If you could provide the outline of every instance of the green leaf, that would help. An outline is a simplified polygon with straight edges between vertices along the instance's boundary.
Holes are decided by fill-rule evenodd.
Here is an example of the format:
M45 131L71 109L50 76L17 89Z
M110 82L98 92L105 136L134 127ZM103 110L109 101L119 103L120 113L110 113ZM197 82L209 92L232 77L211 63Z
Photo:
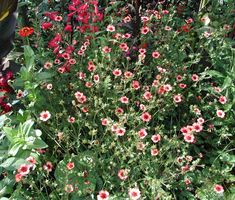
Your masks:
M13 164L15 162L16 158L15 157L11 157L9 158L3 162L0 166L0 167L7 168Z
M8 153L9 154L13 156L15 156L23 145L20 143L15 143L10 149Z
M28 72L31 71L31 70L34 65L35 56L34 52L30 46L24 46L24 52L25 64Z
M222 87L222 91L223 90L227 88L232 86L232 80L228 75L224 80Z
M36 75L38 76L36 77L38 81L43 81L51 78L55 75L54 74L46 72L42 72Z
M10 142L14 142L18 132L16 129L13 129L9 127L3 127L3 131L4 131L6 136Z
M27 143L27 147L34 149L38 148L41 149L46 148L49 146L40 138L36 138L31 146L31 143L29 146Z
M22 132L22 135L26 137L28 137L31 131L32 131L32 127L34 123L31 119L29 120L28 120L25 122L24 123L21 127L20 125L21 128L20 128Z

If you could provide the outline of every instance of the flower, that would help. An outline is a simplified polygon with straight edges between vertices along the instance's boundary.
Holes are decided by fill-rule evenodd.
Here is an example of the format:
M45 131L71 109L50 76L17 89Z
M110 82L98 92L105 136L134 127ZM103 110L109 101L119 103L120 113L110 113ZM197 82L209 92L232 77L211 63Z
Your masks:
M115 31L115 27L112 25L108 25L106 29L108 32L114 32Z
M158 155L159 152L158 149L154 148L155 149L151 149L151 155L154 156Z
M21 164L17 171L23 176L24 176L28 174L29 174L30 170L30 167L32 166L25 164Z
M129 101L128 97L124 96L123 95L120 99L121 103L127 104Z
M161 140L161 136L158 134L154 135L151 137L151 140L154 142L152 143L156 143L160 141Z
M51 115L49 111L42 111L40 114L40 120L45 122L46 121L50 119Z
M15 175L15 180L16 182L20 182L22 180L23 176L22 174L18 173Z
M68 193L70 193L74 191L74 189L73 185L69 184L65 185L65 186L64 190Z
M19 35L22 37L27 37L33 34L34 33L34 29L31 27L24 27L19 30Z
M152 57L155 58L159 58L160 57L160 53L156 51L154 52L152 52Z
M69 164L68 162L66 166L67 168L69 170L73 169L75 165L74 166L74 162L69 162Z
M221 96L219 97L219 101L221 104L225 104L227 102L227 98L225 96Z
M136 200L140 198L141 197L141 193L139 189L137 188L130 188L128 193L131 199L132 200Z
M151 120L151 116L148 112L144 112L141 116L141 119L145 122L149 122Z
M147 135L146 129L140 129L140 131L138 133L140 139L144 139Z
M147 26L141 28L141 33L143 34L147 34L150 30Z
M190 143L194 143L195 142L195 138L194 135L190 134L185 134L184 137L185 142Z
M47 161L46 164L43 165L43 169L48 172L51 172L53 168L53 166L51 162L49 161Z
M173 98L175 103L180 103L182 100L182 95L178 94L179 95L174 95L174 97Z
M118 173L118 177L122 180L126 180L128 177L128 170L124 169L120 169Z
M224 118L225 116L225 112L221 110L217 110L216 113L219 118Z
M108 200L109 198L109 192L107 191L101 190L97 196L97 200Z
M219 194L224 192L224 189L222 185L217 184L214 186L214 190L216 193L220 193Z

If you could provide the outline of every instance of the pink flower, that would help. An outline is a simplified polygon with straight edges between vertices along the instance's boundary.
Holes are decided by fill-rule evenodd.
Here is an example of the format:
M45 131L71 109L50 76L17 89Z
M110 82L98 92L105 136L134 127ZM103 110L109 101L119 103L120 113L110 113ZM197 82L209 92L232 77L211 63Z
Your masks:
M173 97L175 103L180 103L182 100L182 95L178 94L179 95L174 95L174 99Z
M53 168L53 166L51 162L49 161L47 161L46 164L43 165L43 169L48 172L51 172Z
M149 122L151 120L151 116L148 112L144 112L141 116L141 119L145 122Z
M149 93L148 91L144 93L143 98L148 101L152 99L152 95L150 91Z
M75 117L69 117L68 120L69 123L74 123L75 121Z
M144 139L147 135L146 129L140 129L140 132L139 130L138 134L140 138L140 139Z
M155 149L151 149L151 155L153 156L157 156L159 152L158 149L154 148Z
M133 73L129 71L126 71L124 74L125 78L131 78L133 75Z
M160 141L161 140L161 136L158 134L154 135L151 137L151 140L154 142L152 143L156 143Z
M103 126L107 126L108 124L108 119L104 118L105 119L101 119L101 123Z
M217 110L216 113L219 118L224 118L225 116L225 112L221 110Z
M159 58L160 57L160 53L156 51L157 52L153 52L152 55L153 58Z
M28 156L30 157L26 158L26 161L32 163L34 166L36 163L36 159L32 156Z
M47 30L51 28L52 27L52 23L50 22L44 22L44 24L43 22L41 26L43 30Z
M221 104L225 104L227 102L227 98L225 96L221 96L219 97L219 101Z
M68 193L70 193L74 191L74 189L73 185L69 184L65 185L65 186L64 190Z
M190 134L185 134L184 137L185 142L190 143L194 143L195 142L195 138L194 135Z
M127 104L129 101L128 97L124 96L120 98L120 101L125 104Z
M141 33L143 34L147 34L150 30L147 26L141 28Z
M112 25L108 25L106 29L108 32L114 32L115 31L115 27Z
M115 131L118 136L124 136L124 135L126 131L124 128L117 128L117 130Z
M197 121L199 124L203 124L205 122L204 118L201 117L197 119Z
M128 177L128 171L125 169L120 169L118 173L118 177L122 180L126 180Z
M191 78L193 82L194 80L195 82L199 80L199 76L195 74L193 74Z
M75 165L74 166L74 162L69 162L69 164L68 162L66 166L67 168L69 170L73 169Z
M138 81L132 81L132 88L136 90L140 89L140 85Z
M81 92L78 91L74 94L78 102L83 104L84 103L88 100L87 99L85 95Z
M40 120L45 122L46 121L50 119L51 115L49 111L42 111L40 114L40 119L39 117Z
M15 180L16 182L20 182L22 180L23 176L23 175L19 173L15 175Z
M97 196L97 200L108 200L109 198L109 192L107 191L102 190L102 192L101 190Z
M109 46L104 46L102 49L103 52L106 53L110 53L111 52L111 48L107 47Z
M122 75L122 71L119 69L114 69L116 70L112 70L114 71L112 72L114 76L121 76Z
M23 164L21 164L17 171L19 172L17 173L19 173L23 176L27 175L28 173L29 175L31 165Z
M193 126L194 131L197 132L201 132L203 130L203 126L199 123L194 123Z
M132 200L136 200L140 198L141 197L141 193L138 188L130 188L128 193L131 199Z
M224 192L224 189L222 185L217 184L214 186L214 190L216 193L220 193L219 194Z

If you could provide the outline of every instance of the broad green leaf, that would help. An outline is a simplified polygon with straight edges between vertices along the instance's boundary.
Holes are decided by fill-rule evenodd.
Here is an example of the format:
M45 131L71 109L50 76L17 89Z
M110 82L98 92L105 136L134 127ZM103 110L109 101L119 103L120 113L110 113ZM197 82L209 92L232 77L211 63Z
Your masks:
M7 168L13 164L16 160L16 158L15 157L11 157L9 158L3 162L0 166L0 167Z
M31 70L34 65L35 56L34 52L30 46L24 46L24 52L25 64L28 72L31 71Z
M11 156L15 156L18 152L19 150L23 145L20 143L15 143L9 150L8 154L13 155Z

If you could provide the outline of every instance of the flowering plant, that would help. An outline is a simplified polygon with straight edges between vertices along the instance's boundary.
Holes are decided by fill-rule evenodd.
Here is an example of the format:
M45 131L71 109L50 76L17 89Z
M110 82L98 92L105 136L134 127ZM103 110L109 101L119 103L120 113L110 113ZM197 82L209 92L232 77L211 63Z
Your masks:
M35 34L28 36L33 48L24 46L24 64L17 78L12 85L16 92L17 106L26 109L23 113L14 110L7 118L13 120L9 122L5 119L3 131L6 141L10 141L6 127L13 126L17 129L17 123L31 123L30 119L35 121L35 127L41 130L39 137L34 130L27 140L34 141L30 147L26 146L27 153L22 162L10 171L10 164L4 164L9 158L0 166L11 173L6 178L16 177L13 184L16 188L13 197L55 199L154 199L229 199L234 195L233 176L234 158L233 152L234 90L234 50L227 35L231 30L231 9L227 10L225 5L218 8L223 10L226 20L221 21L215 13L211 17L215 23L210 27L204 25L205 17L198 14L183 17L177 12L175 5L165 9L161 3L147 9L143 8L135 11L126 6L126 2L110 1L105 10L100 9L98 1L92 0L73 0L60 3L50 2L39 27L35 24ZM21 157L17 150L14 155ZM40 145L34 144L40 140ZM11 194L7 190L5 194Z

